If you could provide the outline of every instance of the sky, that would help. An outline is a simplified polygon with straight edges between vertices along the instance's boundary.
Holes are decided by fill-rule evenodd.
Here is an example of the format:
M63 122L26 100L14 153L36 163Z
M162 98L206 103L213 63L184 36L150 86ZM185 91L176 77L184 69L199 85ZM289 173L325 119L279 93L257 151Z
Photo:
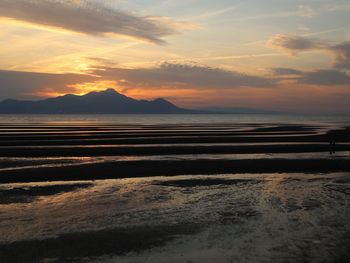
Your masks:
M302 113L350 113L350 2L346 0L160 0L0 0L0 101L7 98L33 100L70 94L82 95L92 91L98 91L113 88L119 92L137 99L147 99L164 98L181 107L189 108L210 107L246 107Z

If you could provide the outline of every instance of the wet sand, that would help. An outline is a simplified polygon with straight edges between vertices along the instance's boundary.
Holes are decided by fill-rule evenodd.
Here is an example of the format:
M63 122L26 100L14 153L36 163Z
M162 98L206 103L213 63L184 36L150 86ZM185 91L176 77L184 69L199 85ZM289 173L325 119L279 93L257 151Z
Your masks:
M169 176L193 174L240 173L317 172L338 172L350 170L350 127L338 125L258 124L199 124L173 125L93 124L79 125L65 124L32 124L0 125L0 183L40 181L80 180L105 179L152 176ZM297 158L299 153L326 153L323 158ZM225 154L246 156L242 158L208 158L211 156L221 156ZM270 154L269 158L248 157L256 154ZM281 154L296 154L294 158L280 158ZM154 159L150 156L168 156L168 159ZM146 156L142 160L132 159L133 156ZM337 140L334 147L329 145L329 140ZM339 153L330 155L326 154L331 150ZM187 159L181 155L193 156ZM115 156L115 159L108 158Z
M315 159L297 160L275 159L234 160L204 160L178 161L126 161L108 162L89 164L54 167L26 168L15 170L6 170L0 172L0 183L31 182L52 181L99 180L104 179L146 177L153 176L171 176L191 174L193 175L198 174L249 173L278 173L293 172L316 173L337 172L346 171L350 172L350 159Z
M350 236L350 128L343 124L259 124L255 123L237 124L200 124L166 125L37 123L39 124L0 124L0 259L5 262L165 262L205 262L344 262L349 258ZM335 146L328 145L330 140L336 140Z
M138 146L129 147L125 146L119 146L115 147L111 146L105 146L81 147L77 146L65 147L29 147L31 148L22 147L10 148L12 147L1 148L0 157L52 157L69 156L73 157L96 156L115 156L121 155L125 156L146 155L168 155L191 154L238 154L271 153L290 153L313 152L325 152L329 151L329 145L325 144L302 144L258 145L239 145L231 146L222 145L202 146L175 146L177 145L166 147L150 146L146 147ZM335 148L336 151L350 151L350 144L339 144Z
M132 178L116 180L88 181L84 187L81 182L61 183L42 183L10 184L2 185L0 191L10 191L25 187L28 195L33 198L27 201L12 199L1 206L0 221L0 256L3 262L165 262L215 262L347 262L349 255L350 237L350 180L349 173L307 174L287 173L289 174L248 174L180 176L170 178L164 177ZM57 184L56 189L62 191L48 196L43 189L52 187Z

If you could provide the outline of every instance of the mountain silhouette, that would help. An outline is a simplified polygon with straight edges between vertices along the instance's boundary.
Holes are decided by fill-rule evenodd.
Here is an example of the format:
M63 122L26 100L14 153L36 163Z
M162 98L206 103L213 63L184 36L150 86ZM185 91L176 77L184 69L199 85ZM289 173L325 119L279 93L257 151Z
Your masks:
M138 100L131 98L119 93L113 89L109 89L99 92L92 92L81 96L69 94L63 96L36 101L25 101L10 99L0 102L0 113L3 114L173 114L196 113L196 111L184 109L178 107L164 99L159 98L151 101L145 100Z

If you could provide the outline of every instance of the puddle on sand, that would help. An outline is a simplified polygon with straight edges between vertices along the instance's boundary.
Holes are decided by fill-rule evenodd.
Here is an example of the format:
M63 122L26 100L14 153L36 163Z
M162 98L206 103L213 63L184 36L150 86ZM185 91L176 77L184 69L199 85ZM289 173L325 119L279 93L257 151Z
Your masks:
M0 186L0 204L26 203L29 203L40 197L53 195L61 193L73 191L82 188L86 188L94 185L91 183L76 183L70 184L66 183L66 184L42 185L34 186L36 185L25 185L16 187L16 186L10 187L12 186Z

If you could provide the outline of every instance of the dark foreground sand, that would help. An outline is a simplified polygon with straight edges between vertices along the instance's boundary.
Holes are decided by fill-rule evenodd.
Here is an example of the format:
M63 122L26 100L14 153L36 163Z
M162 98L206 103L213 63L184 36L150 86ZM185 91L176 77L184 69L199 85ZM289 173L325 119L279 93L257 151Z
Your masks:
M180 161L134 161L106 162L94 164L90 164L56 167L28 168L17 170L11 170L0 172L0 182L5 183L28 182L53 181L95 180L119 178L129 178L155 176L170 176L192 174L190 175L202 174L261 173L282 173L291 172L318 173L350 171L350 159L309 159L305 160L271 159L258 159L256 160L194 160L188 161L184 160Z
M137 125L105 124L101 125L43 124L2 124L0 131L0 262L242 262L347 262L350 255L350 129L343 125L255 124ZM336 141L335 145L330 145L329 141Z
M286 173L288 174L246 174L203 176L152 177L127 179L64 183L48 183L3 185L0 194L5 202L1 205L0 222L0 256L3 262L207 262L348 262L350 241L350 180L349 173L320 174L316 175L308 174Z

